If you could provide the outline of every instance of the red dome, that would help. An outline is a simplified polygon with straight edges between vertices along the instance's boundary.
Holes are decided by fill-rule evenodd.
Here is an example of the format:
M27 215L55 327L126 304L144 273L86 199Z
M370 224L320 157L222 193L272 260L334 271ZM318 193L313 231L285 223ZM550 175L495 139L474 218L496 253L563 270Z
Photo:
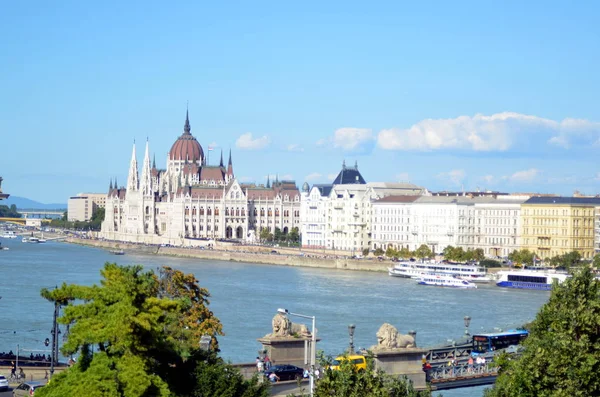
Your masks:
M169 160L178 160L194 162L201 162L204 157L203 149L195 137L188 133L182 134L173 145L169 153Z
M177 160L193 162L202 162L204 156L203 149L196 139L190 132L191 131L187 110L186 113L186 119L184 127L184 132L173 145L169 153L169 160Z

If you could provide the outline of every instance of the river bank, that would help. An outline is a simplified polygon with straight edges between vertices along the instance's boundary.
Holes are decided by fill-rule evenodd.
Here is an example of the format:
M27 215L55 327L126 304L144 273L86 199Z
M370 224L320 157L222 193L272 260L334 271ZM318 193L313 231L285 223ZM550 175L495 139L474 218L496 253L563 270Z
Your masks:
M278 248L274 254L272 248L259 246L241 246L229 245L207 249L172 247L159 247L103 240L85 239L70 237L64 240L69 243L83 245L112 250L122 250L126 253L129 252L176 257L228 261L247 262L285 266L291 266L361 271L386 272L390 265L389 261L369 260L363 259L359 260L346 257L329 257L325 255L319 255L312 253L301 253L296 249Z

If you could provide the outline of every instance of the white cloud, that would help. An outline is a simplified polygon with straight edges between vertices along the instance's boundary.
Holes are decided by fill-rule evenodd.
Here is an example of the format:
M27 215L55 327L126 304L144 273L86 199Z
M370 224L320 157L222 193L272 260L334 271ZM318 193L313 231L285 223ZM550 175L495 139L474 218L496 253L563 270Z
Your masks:
M565 119L559 122L554 120L511 112L504 112L488 116L480 114L473 116L461 116L451 119L428 119L420 121L407 129L395 128L381 130L378 135L378 144L381 148L391 150L416 150L463 149L477 151L505 151L512 147L518 139L528 134L538 133L543 135L547 143L562 147L568 147L573 143L590 143L600 139L600 123L577 119Z
M396 180L404 182L406 182L410 181L410 178L408 173L407 172L403 172L396 175Z
M315 144L320 147L324 146L331 142L331 138L323 138L318 140L317 140Z
M530 182L534 180L538 175L540 171L534 168L532 168L527 170L518 171L507 177L510 181L515 182Z
M270 139L267 135L254 139L253 138L252 133L245 133L239 137L236 141L236 147L240 149L250 150L254 150L261 149L265 147L270 143Z
M213 142L209 144L208 147L213 148L215 148L220 147L218 143L214 142Z
M496 180L496 178L492 175L486 175L480 178L480 179L485 182L489 184L493 184Z
M309 181L321 178L322 176L322 174L315 172L314 173L308 174L305 178L306 181Z
M286 149L291 152L302 152L305 150L298 144L289 144Z
M327 179L333 182L333 181L337 176L338 174L336 173L334 174L329 174L327 175Z
M366 144L372 144L374 139L372 129L356 128L340 128L335 131L333 140L335 148L341 148L345 151L355 151L364 149L362 146Z
M437 175L437 177L441 179L448 180L453 184L459 186L465 178L466 174L464 170L460 169L456 169L448 172L444 172Z

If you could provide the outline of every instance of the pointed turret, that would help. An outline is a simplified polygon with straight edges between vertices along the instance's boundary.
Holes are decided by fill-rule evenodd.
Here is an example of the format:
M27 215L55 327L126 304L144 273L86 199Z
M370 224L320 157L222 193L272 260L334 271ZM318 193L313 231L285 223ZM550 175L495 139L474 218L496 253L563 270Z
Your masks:
M267 182L266 187L269 188L271 187L270 182L270 175L267 175Z
M144 157L142 171L142 177L140 185L140 189L144 195L150 195L152 192L152 177L150 165L149 150L149 144L147 139Z
M224 168L223 157L223 150L221 149L220 163L220 167L223 168Z
M139 188L139 183L138 168L136 156L136 152L135 141L133 145L132 155L129 172L127 186L127 191L137 191Z
M276 179L274 185L275 186L279 186L278 174L276 174Z
M229 180L233 179L234 176L232 162L231 150L230 148L229 156L227 172L227 176L229 177Z
M113 185L112 178L110 179L109 192L113 190Z
M153 155L152 169L156 169L155 152Z
M120 188L118 186L117 177L115 177L115 186L114 184L115 189L116 189Z

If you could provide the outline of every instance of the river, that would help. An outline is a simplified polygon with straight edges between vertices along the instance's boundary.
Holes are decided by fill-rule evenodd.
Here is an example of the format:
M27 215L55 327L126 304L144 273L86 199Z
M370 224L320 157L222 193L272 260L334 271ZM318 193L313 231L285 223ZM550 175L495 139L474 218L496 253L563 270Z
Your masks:
M278 308L285 308L292 312L316 316L316 325L321 341L318 348L334 356L349 346L348 324L356 324L354 343L356 347L369 347L376 344L376 331L385 322L395 325L400 332L417 331L417 344L422 347L458 340L465 331L463 319L466 315L472 316L470 333L518 326L532 320L538 310L548 299L549 292L505 289L486 284L475 290L461 290L419 286L412 280L392 278L382 273L292 267L131 254L116 257L106 250L64 243L26 244L17 239L2 239L2 245L9 247L9 251L0 251L0 308L3 320L0 325L0 351L16 350L17 346L26 351L46 349L42 341L50 335L53 306L40 297L40 288L51 288L64 282L91 285L100 281L100 270L107 261L123 264L140 264L153 269L165 265L196 275L200 285L211 291L210 308L221 321L226 335L219 338L222 356L233 362L253 362L261 345L255 340L271 332L271 320ZM444 391L443 396L481 396L483 388L475 388ZM298 323L303 319L293 318Z

